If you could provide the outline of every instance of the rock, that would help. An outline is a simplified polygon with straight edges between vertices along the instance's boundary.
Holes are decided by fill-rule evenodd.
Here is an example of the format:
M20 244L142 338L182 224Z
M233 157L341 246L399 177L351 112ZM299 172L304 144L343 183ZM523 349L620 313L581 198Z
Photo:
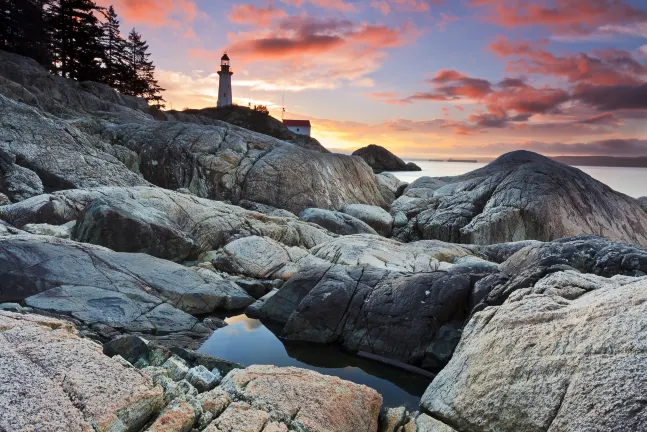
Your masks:
M265 295L268 291L268 286L259 280L236 280L235 283L249 294L252 298L258 299Z
M228 244L221 249L213 253L211 262L216 269L230 273L239 274L255 278L278 278L287 280L295 274L302 266L322 262L303 249L296 247L287 247L275 241L265 237L251 236L236 240Z
M350 204L343 207L342 212L352 216L364 222L373 228L380 235L390 238L393 227L393 217L387 212L383 208L361 204Z
M23 315L0 311L0 416L0 428L9 431L84 431L139 430L155 414L161 409L163 396L161 388L153 386L152 382L134 368L127 368L117 361L103 355L94 342L79 337L73 325L61 320L29 314Z
M394 200L401 196L404 191L408 185L408 183L400 181L395 175L387 172L376 174L376 177L380 191L385 200L387 204L391 204Z
M242 402L234 402L228 406L224 412L204 431L209 432L222 432L235 430L238 432L259 432L263 431L264 427L270 418L269 414L262 410L252 408L250 405Z
M394 228L401 228L406 226L408 222L408 219L406 215L402 212L397 212L394 216Z
M22 227L23 230L29 233L37 235L43 235L57 237L57 238L70 239L71 231L75 224L75 221L74 221L61 225L37 224L27 224Z
M401 427L405 422L407 413L405 407L390 408L386 407L384 411L384 416L381 422L380 432L399 432Z
M635 276L643 276L647 274L647 250L637 247L594 236L577 236L558 240L548 243L536 243L522 248L500 265L501 276L492 276L490 280L484 280L483 283L488 283L487 295L483 302L487 305L501 305L513 291L523 288L530 288L539 280L552 273L568 270L575 270L582 273L589 273L605 277L611 277L616 275Z
M110 357L118 355L130 362L130 363L135 364L142 359L146 359L147 364L150 351L148 345L148 341L140 337L132 335L122 335L108 342L103 345L103 353Z
M264 296L259 299L245 309L245 314L250 317L257 318L261 316L260 310L262 306L265 302L276 294L280 289L274 289L268 293Z
M26 168L16 164L16 158L13 154L6 151L0 147L0 192L9 200L15 202L21 201L43 193L44 189L41 181L37 174Z
M204 318L203 323L204 325L213 330L217 330L218 329L227 326L227 324L224 320L217 318L214 317Z
M186 380L196 388L200 393L211 390L220 382L221 377L215 375L204 366L203 365L199 365L190 369L186 375Z
M2 142L11 142L11 151L22 160L21 164L36 173L42 180L46 190L56 190L102 186L127 186L153 184L171 190L185 188L201 197L237 202L243 199L284 209L296 214L309 207L316 207L337 210L347 203L356 202L381 206L386 205L370 168L360 160L349 156L322 152L323 148L311 139L291 137L292 143L201 116L180 116L179 121L158 121L143 111L147 110L142 99L130 98L97 83L82 83L51 76L48 71L22 57L0 52L0 79L2 83L0 99ZM165 120L172 119L161 113L157 113Z
M5 194L0 192L0 206L11 204L11 200Z
M468 316L471 292L475 282L490 274L492 270L455 266L446 270L409 274L367 266L361 267L349 267L337 265L304 268L292 278L274 295L265 301L258 311L259 317L274 321L282 326L281 337L287 340L321 343L338 343L352 351L364 351L414 365L429 366L438 362L440 349L427 351L429 345L441 347L455 343L455 333L439 331L445 325L462 325Z
M426 414L420 414L414 421L416 429L414 430L417 432L456 432L454 429L438 420L431 417ZM405 429L406 431L406 424Z
M647 426L647 417L639 407L644 406L642 390L647 384L647 371L644 351L635 344L645 338L645 327L635 324L643 321L647 306L647 280L643 279L627 284L607 283L598 275L597 288L574 298L565 298L552 292L534 293L529 289L518 290L502 306L491 307L475 314L464 329L463 336L450 363L439 373L422 398L422 406L436 418L454 426L458 430L498 430L502 431L559 430L644 430ZM589 280L577 285L589 285Z
M177 264L140 254L117 253L103 248L45 236L13 235L0 238L0 279L3 283L0 301L24 301L29 307L72 316L88 324L100 323L124 331L159 335L184 334L201 340L212 332L187 313L209 313L220 308L242 308L254 301L242 289L227 281L212 281L197 272Z
M422 171L419 167L412 163L406 163L385 148L372 144L368 146L354 151L352 155L361 157L376 173L380 173L383 171Z
M377 234L377 232L366 223L354 217L344 213L317 208L307 208L300 216L300 220L306 222L313 223L322 227L333 233L341 235L348 235L364 233L367 234Z
M21 306L17 303L0 303L0 311L6 311L18 313L22 313L24 310L22 306Z
M201 404L203 411L211 413L217 418L227 407L230 404L231 400L229 396L226 392L219 388L214 389L200 394L197 398Z
M362 265L369 265L373 267L406 272L426 272L438 270L441 266L440 262L453 263L459 258L470 256L473 252L465 246L430 240L404 244L396 241L377 236L365 235L354 235L341 237L315 247L310 252L314 257L331 263L351 266Z
M391 212L404 212L409 219L409 224L394 235L400 240L437 239L450 242L474 244L492 244L534 239L544 241L581 234L594 234L618 241L647 246L647 216L636 200L614 191L576 168L565 165L531 152L515 151L502 156L485 167L460 176L435 179L424 177L414 181L392 205Z
M179 381L185 378L189 370L189 368L187 364L184 360L177 356L173 355L161 366L168 371L168 376L175 381Z
M234 239L251 235L261 235L278 240L288 246L303 246L308 248L331 239L329 233L316 226L290 219L270 217L229 205L158 188L138 187L134 188L103 188L63 191L41 196L2 208L0 215L2 219L20 228L28 223L46 223L58 225L76 219L76 224L72 233L72 238L81 242L99 244L120 252L140 252L180 262L204 252L219 248Z
M639 205L646 211L647 211L647 196L642 197L638 198Z
M188 401L178 398L169 404L155 421L147 430L147 432L190 432L197 419L197 416L193 406Z
M268 216L276 217L280 217L294 219L299 219L296 215L286 210L278 208L263 204L261 204L246 200L242 200L237 204L242 208L264 214Z
M312 371L290 367L283 368L263 365L255 365L242 370L233 371L226 376L221 385L222 389L229 393L232 398L241 398L253 405L269 410L271 419L284 422L290 429L337 432L354 431L377 431L379 413L382 403L382 397L373 389ZM221 418L231 409L236 410L235 405L230 405Z

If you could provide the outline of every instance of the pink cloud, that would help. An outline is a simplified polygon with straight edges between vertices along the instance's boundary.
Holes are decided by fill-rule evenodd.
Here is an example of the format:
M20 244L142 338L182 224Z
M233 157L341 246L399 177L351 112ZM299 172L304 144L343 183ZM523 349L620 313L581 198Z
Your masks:
M130 22L134 23L147 25L152 27L170 25L176 27L182 24L194 21L198 15L198 8L196 4L193 0L97 0L97 4L105 7L113 5L118 13Z

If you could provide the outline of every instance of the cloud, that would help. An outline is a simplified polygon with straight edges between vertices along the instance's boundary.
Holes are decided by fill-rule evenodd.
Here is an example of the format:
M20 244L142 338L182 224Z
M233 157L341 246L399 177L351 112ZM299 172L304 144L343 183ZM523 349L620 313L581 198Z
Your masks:
M98 5L107 7L113 4L117 13L131 23L138 24L142 24L150 27L169 26L176 28L184 24L194 21L199 15L199 10L194 0L96 0Z
M257 7L251 4L234 4L228 16L230 21L239 24L244 24L258 26L269 26L273 20L287 17L287 12L271 5L267 7Z
M593 33L606 26L621 26L647 23L647 9L634 6L623 0L553 0L549 2L531 2L524 0L471 0L469 4L484 11L483 20L508 28L538 26L546 28L554 34L561 35L585 35Z
M647 63L642 63L627 51L615 49L597 50L590 54L582 52L561 57L555 56L544 48L549 43L545 40L536 42L524 41L511 41L507 37L501 36L488 45L488 49L502 57L511 57L515 59L508 63L506 70L510 72L529 74L552 75L566 80L571 83L583 83L603 85L628 84L635 85L644 82L647 75Z
M574 98L587 104L595 107L600 110L647 110L647 83L638 86L628 85L597 86L583 85L576 87L573 94Z
M520 143L512 143L490 144L474 149L477 154L496 155L516 150L523 149L554 156L563 155L617 156L632 157L643 156L647 156L647 140L635 138L620 138L616 139L612 139L575 143L567 143L557 142L549 143L537 141L528 141Z
M305 3L309 3L316 6L327 9L331 9L343 12L357 12L358 9L356 7L353 3L345 0L281 0L282 3L292 6L298 7L302 7Z

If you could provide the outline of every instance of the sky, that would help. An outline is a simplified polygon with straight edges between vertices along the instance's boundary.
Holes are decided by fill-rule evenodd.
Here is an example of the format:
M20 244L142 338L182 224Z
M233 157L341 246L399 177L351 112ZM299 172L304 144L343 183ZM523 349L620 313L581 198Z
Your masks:
M121 19L123 33L135 26L148 40L168 109L215 107L217 101L219 64L224 51L232 58L234 102L240 105L265 104L278 119L284 105L288 119L311 119L314 136L332 151L354 149L370 144L379 144L405 158L468 157L496 156L511 150L526 149L549 155L590 155L647 156L647 2L643 0L206 0L98 0L99 5L113 4Z

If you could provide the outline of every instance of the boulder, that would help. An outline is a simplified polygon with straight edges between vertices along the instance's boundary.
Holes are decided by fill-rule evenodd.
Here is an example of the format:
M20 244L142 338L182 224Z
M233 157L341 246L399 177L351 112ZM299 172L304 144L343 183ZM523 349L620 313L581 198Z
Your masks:
M377 232L366 223L354 217L342 212L328 210L316 208L309 208L301 213L300 220L306 222L313 223L320 226L333 233L341 235L348 235L365 233L366 234L377 234Z
M406 163L385 148L372 144L366 147L361 148L353 152L351 155L361 157L376 173L380 173L384 171L421 171L421 168L412 163Z
M279 240L287 246L302 246L309 248L331 239L330 233L316 226L291 219L271 217L230 205L176 192L150 187L118 188L107 187L94 189L61 191L32 198L23 202L3 207L0 211L0 217L20 228L28 223L47 223L57 225L73 220L77 220L71 237L79 242L99 244L120 252L140 252L175 261L196 258L201 253L216 249L234 239L256 234Z
M209 313L219 309L238 309L252 303L253 299L232 282L210 279L207 270L197 271L146 255L118 253L103 248L45 236L13 235L0 238L0 278L3 282L0 301L23 301L30 307L55 313L69 315L89 325L103 324L122 331L144 333L153 335L184 334L199 339L205 338L212 332L188 313L199 314Z
M251 236L230 242L221 249L210 254L211 262L216 269L230 273L239 274L258 279L280 279L287 280L295 274L301 267L318 263L326 262L316 258L303 249L296 247L288 247L274 240L265 237Z
M422 399L422 406L435 417L459 430L539 431L584 430L644 430L647 426L642 389L647 385L647 358L643 348L637 343L646 337L644 325L639 325L647 312L647 280L633 278L635 282L606 280L599 276L589 276L577 283L575 273L564 276L553 275L542 281L541 292L525 288L514 293L501 306L491 307L475 314L464 329L462 338L451 361L432 382ZM576 296L570 289L566 297L559 294L569 285L590 287Z
M377 180L379 189L387 204L391 204L394 200L400 197L408 185L408 183L400 181L396 176L392 174L387 172L376 174L376 180Z
M492 269L454 266L447 270L408 274L371 266L355 267L330 265L305 268L290 279L276 294L265 300L258 310L259 316L282 325L281 337L287 340L321 343L339 343L351 351L364 351L407 363L432 368L447 360L448 356L442 357L439 353L445 354L448 348L439 348L457 342L455 335L451 332L440 330L446 325L460 327L468 316L471 292L475 282L492 273ZM429 346L439 347L430 351Z
M0 425L0 429L10 431L70 431L74 432L128 430L140 430L162 408L163 398L162 388L153 386L152 381L132 367L125 367L121 362L103 355L100 348L92 341L79 337L73 325L62 320L29 314L24 315L0 311Z
M379 207L360 204L350 204L342 207L342 212L352 216L364 222L370 226L380 235L390 238L393 227L393 217L385 210Z
M23 230L29 233L37 235L53 236L58 238L69 239L71 235L71 232L75 224L75 221L72 221L62 225L38 224L27 224L22 227Z
M0 192L0 206L11 204L11 200L8 198L6 194Z
M43 185L37 174L28 169L16 164L16 157L12 154L0 148L0 192L11 201L16 202L24 200L33 196L42 194L44 190Z
M392 205L391 212L404 212L409 219L408 225L393 233L399 240L436 239L450 242L474 244L492 244L532 239L544 241L581 234L595 234L614 240L647 246L647 216L636 200L615 191L574 167L567 166L535 153L524 151L515 151L502 156L485 167L457 177L433 178L424 177L414 181Z
M382 397L373 389L312 371L290 367L283 368L266 365L254 365L242 370L236 370L228 374L220 385L234 400L244 400L256 407L263 407L269 412L272 419L283 422L293 430L325 431L334 432L360 431L377 432L379 412L382 404ZM235 404L226 409L220 419L231 409L242 409ZM250 412L247 418L261 414ZM215 421L216 426L224 424L224 421Z

